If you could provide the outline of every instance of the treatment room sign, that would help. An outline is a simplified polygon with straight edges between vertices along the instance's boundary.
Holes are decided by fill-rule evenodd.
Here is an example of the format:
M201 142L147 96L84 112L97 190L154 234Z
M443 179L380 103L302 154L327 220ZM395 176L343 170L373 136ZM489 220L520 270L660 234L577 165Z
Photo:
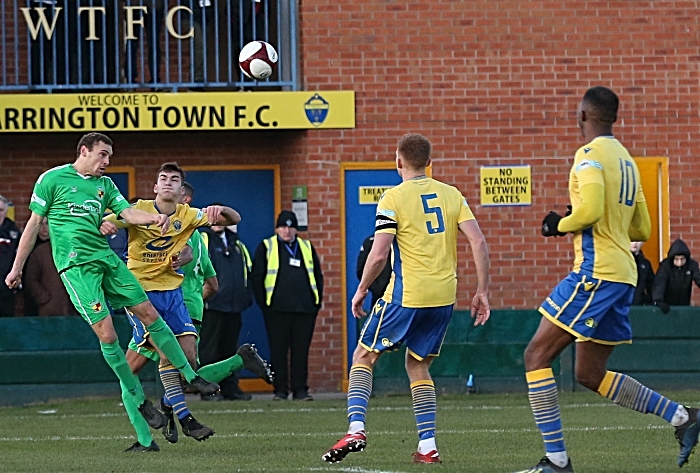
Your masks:
M481 206L527 206L532 205L531 167L528 165L510 165L502 166L482 166L480 172Z

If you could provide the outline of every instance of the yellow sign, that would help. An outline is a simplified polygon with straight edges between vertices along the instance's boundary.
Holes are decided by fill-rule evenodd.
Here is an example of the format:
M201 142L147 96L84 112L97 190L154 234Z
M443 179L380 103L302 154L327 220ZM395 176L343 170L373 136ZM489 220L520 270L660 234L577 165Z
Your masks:
M55 95L19 94L0 95L0 132L151 131L218 130L355 128L355 91L304 91L300 92L270 92L144 93L59 94Z
M482 166L480 170L481 194L481 206L495 206L516 205L523 206L532 204L531 166L527 165L515 165L511 166Z
M394 186L359 186L359 204L364 205L377 204L380 198L385 191L393 187Z

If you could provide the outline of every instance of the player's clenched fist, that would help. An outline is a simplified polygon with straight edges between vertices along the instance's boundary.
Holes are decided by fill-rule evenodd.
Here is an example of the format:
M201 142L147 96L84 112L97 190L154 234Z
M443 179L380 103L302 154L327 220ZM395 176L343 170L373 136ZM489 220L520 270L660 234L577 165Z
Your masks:
M167 231L170 225L170 220L168 216L164 214L158 214L153 216L155 218L154 219L153 223L159 227L161 228L161 234L165 234Z
M216 225L219 220L224 209L224 207L219 205L212 205L203 209L207 216L208 220L211 225Z

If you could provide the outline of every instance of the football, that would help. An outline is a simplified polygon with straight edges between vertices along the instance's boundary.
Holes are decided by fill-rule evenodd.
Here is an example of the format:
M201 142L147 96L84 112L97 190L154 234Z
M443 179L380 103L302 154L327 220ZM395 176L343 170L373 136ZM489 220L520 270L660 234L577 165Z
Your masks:
M263 41L252 41L244 46L240 52L239 57L239 65L244 74L251 79L262 80L269 78L275 69L278 61L278 55L274 47L268 43Z

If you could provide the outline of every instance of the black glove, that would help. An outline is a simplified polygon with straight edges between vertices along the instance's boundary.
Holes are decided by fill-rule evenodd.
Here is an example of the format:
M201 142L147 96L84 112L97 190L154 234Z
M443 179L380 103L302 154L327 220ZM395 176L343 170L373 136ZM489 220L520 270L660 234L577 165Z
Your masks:
M655 301L654 304L656 306L660 309L662 313L666 314L670 311L670 307L667 303L660 301Z
M548 215L542 220L541 234L546 237L556 236L555 237L561 236L565 236L567 234L558 231L558 226L559 222L563 217L555 212L550 211Z

